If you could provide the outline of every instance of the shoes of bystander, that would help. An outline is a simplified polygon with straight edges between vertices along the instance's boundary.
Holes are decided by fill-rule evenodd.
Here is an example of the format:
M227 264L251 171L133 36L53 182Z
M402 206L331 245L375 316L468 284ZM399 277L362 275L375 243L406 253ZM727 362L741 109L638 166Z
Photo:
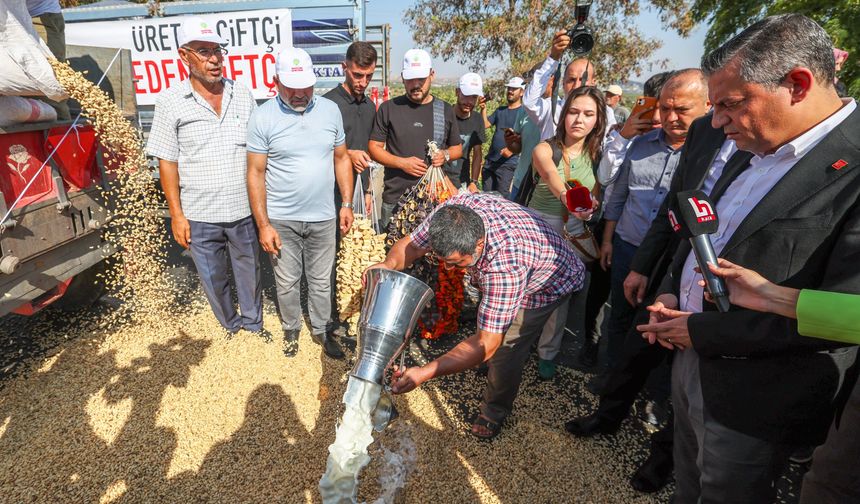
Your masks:
M540 359L538 367L538 373L541 380L551 380L555 376L556 372L556 364L554 360L550 360Z
M285 356L290 357L295 356L298 350L298 342L300 330L298 328L293 330L284 330L284 347L283 352Z
M345 355L332 332L329 332L325 334L312 334L312 340L323 347L324 353L328 356L334 359L343 359Z
M599 417L596 413L587 416L575 418L565 423L565 430L571 434L578 437L591 437L598 434L614 434L620 428L620 424L608 421Z

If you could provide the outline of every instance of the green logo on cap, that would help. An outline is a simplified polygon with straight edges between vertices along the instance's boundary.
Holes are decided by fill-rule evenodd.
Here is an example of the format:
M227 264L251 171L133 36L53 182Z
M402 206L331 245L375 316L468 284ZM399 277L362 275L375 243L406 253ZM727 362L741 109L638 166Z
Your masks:
M413 57L413 61L415 62L419 62L420 60L420 55L416 53Z
M208 26L206 22L201 22L201 25L200 23L201 28L207 28Z
M293 64L298 66L299 64L300 66L300 60L297 58L296 57L293 61Z

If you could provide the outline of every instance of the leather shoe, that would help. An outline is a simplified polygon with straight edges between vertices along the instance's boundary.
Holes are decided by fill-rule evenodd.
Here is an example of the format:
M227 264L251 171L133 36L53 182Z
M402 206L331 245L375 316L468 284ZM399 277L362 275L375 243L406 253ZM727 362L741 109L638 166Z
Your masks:
M658 491L664 487L669 481L673 468L673 462L672 458L652 453L640 467L635 472L631 478L630 483L635 490L646 493L653 493Z
M343 359L345 355L339 344L335 340L333 333L327 333L325 334L312 334L312 340L316 343L322 345L325 354L334 359Z
M284 347L283 351L284 355L288 357L292 357L296 355L298 348L298 342L300 331L299 329L295 329L291 330L284 330Z
M596 414L575 418L565 423L565 430L571 434L578 437L591 437L598 434L614 434L620 427L620 423L614 423L601 418Z
M591 368L596 365L598 356L599 342L595 334L584 338L583 345L578 354L578 362L584 367Z

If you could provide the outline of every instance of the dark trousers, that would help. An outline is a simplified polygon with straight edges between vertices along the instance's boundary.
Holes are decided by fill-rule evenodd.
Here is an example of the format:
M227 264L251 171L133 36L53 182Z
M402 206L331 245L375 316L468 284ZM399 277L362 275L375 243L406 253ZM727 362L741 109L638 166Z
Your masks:
M610 272L604 270L596 262L591 265L589 286L586 296L585 319L584 323L585 327L584 337L589 337L597 332L596 322L601 309L606 302L609 296L611 283ZM601 220L592 230L598 241L602 240L604 225L605 221Z
M217 224L190 221L191 236L190 251L200 279L201 284L216 318L226 330L235 331L244 328L251 331L258 331L262 329L262 295L258 236L253 220L250 216L231 223ZM240 313L238 313L232 299L229 281L229 274L231 266L239 304Z
M511 326L505 334L501 345L488 362L488 372L487 385L484 392L484 399L480 407L481 414L495 422L501 422L510 414L522 379L523 368L531 352L531 348L539 339L543 328L557 308L568 303L570 299L570 294L551 304L537 309L520 309Z
M638 247L625 241L616 234L613 237L613 245L610 275L611 283L610 301L612 307L607 327L608 337L607 355L609 368L613 369L619 365L621 359L625 341L636 311L635 307L631 306L624 296L623 283L630 270L630 265Z
M482 174L482 191L487 192L494 191L500 193L505 199L510 199L510 193L514 172L516 168L516 163L506 163L496 164L489 162L485 165Z

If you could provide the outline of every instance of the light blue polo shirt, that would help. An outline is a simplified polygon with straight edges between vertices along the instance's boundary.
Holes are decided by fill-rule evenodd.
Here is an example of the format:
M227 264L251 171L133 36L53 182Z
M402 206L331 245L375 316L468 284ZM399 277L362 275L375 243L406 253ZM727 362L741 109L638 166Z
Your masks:
M341 112L334 102L323 97L314 96L304 113L297 113L284 104L279 97L275 97L256 109L250 118L247 130L247 151L268 155L265 179L267 196L267 214L270 219L309 222L318 222L336 218L334 195L335 179L333 150L346 142Z

